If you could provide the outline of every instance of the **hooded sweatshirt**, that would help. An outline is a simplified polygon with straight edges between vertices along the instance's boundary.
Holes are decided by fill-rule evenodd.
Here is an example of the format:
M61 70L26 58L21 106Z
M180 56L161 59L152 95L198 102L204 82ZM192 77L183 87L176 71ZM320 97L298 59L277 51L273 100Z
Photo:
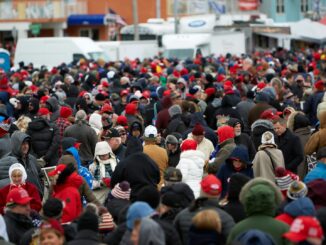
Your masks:
M89 119L89 124L95 131L97 135L100 135L101 131L103 127L102 122L102 117L101 115L97 113L93 113L93 115L92 113Z
M141 221L140 231L139 238L139 244L146 245L164 245L165 243L165 239L164 232L160 225L151 219L149 218L143 218Z
M55 122L59 117L60 113L58 100L54 97L50 97L46 102L46 104L51 108L49 109L52 113L50 119L51 122Z

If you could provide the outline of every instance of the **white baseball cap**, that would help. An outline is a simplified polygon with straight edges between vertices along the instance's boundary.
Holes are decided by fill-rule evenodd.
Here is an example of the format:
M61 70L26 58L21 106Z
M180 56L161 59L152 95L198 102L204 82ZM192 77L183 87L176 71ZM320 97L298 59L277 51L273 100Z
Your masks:
M158 133L157 129L156 127L152 125L148 125L145 129L144 133L144 137L148 139L155 139L157 137Z

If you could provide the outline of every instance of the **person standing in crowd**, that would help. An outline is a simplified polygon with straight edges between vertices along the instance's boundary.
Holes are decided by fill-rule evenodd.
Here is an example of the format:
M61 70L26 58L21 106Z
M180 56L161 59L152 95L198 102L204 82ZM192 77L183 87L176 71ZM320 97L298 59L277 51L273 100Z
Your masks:
M156 146L156 142L158 134L157 128L151 125L150 125L145 128L144 137L144 143L145 143L143 152L151 158L156 164L160 170L160 181L159 185L160 187L163 183L163 175L166 168L167 170L168 164L168 159L167 152L162 148L157 145Z
M286 121L283 119L279 119L274 122L274 129L277 136L278 141L277 139L279 149L282 151L284 159L286 169L287 169L295 173L297 173L298 167L304 160L303 148L301 143L299 137L293 134L286 126Z
M59 159L62 155L62 140L64 136L64 132L67 127L71 126L71 122L67 119L70 117L71 117L73 112L71 108L67 106L62 106L60 109L60 114L59 118L55 121L55 125L56 125L59 131L60 140L59 141L59 147L58 151Z
M26 132L31 138L31 153L35 155L35 157L43 159L45 162L47 167L56 165L59 158L58 149L59 151L60 137L59 130L55 124L50 122L50 111L46 108L40 108L37 117L33 121L29 123L28 128Z
M86 120L87 115L86 115L85 111L81 110L76 113L75 118L75 124L68 127L66 129L64 132L64 137L70 137L75 138L79 143L80 141L81 145L79 151L80 157L83 165L88 166L93 160L95 151L95 147L98 140L96 133L88 124Z
M180 160L176 168L181 170L182 178L182 182L188 184L193 191L195 196L195 198L199 197L200 192L200 188L199 184L203 176L203 171L205 163L205 157L203 153L197 149L197 142L191 139L187 139L181 143L181 151Z
M165 146L167 151L168 157L168 166L170 167L174 167L179 163L181 150L180 147L179 141L178 140L175 136L171 134L172 135L168 135L165 140Z
M48 219L50 220L43 221L40 226L40 228L39 241L40 245L45 245L49 244L56 245L64 245L65 241L65 237L64 230L60 223L57 220L53 219Z
M112 157L114 157L117 163L124 159L126 150L126 148L123 144L122 139L118 130L114 128L110 128L106 133L105 136L103 136L111 148L113 153Z
M262 136L261 142L262 144L260 145L253 161L253 169L255 177L262 177L267 179L273 182L275 181L275 172L278 167L285 167L284 162L283 154L281 150L277 149L277 145L275 143L274 138L274 134L267 130Z

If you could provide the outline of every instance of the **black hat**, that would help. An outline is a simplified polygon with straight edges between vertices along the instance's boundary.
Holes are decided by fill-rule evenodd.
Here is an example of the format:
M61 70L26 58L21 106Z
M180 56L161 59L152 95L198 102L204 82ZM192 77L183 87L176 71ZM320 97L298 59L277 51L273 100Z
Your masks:
M147 203L154 209L156 209L158 207L160 200L160 194L156 187L148 185L140 189L137 196L135 201L142 201Z
M182 179L182 174L180 170L176 168L172 167L169 167L165 170L164 175L164 179L165 181L174 182L180 182Z
M100 93L99 93L95 96L95 100L100 101L105 101L106 98L104 94Z
M62 139L62 143L61 143L63 151L67 150L69 148L74 146L77 141L75 138L71 137L65 137Z
M167 191L161 198L161 203L169 207L176 208L182 207L182 196L172 191Z
M323 148L318 149L316 156L317 160L321 160L319 159L324 158L326 157L326 147L321 147Z
M86 211L85 213L81 215L78 221L77 228L78 231L85 230L91 230L97 232L99 231L99 220L97 215L90 211Z
M43 216L47 217L48 218L59 218L60 214L61 215L63 208L63 206L62 201L56 198L50 198L44 203L43 208Z
M119 131L118 130L114 128L110 128L107 132L105 136L103 137L106 139L108 139L116 137L120 137Z

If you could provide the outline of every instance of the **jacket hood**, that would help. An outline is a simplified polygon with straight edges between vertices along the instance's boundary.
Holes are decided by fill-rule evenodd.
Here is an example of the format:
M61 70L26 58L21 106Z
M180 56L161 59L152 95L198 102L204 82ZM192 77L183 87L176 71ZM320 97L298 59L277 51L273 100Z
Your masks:
M54 97L50 97L46 102L46 104L50 105L51 107L50 111L53 112L57 111L58 109L59 111L59 105L58 100Z
M39 100L35 98L31 98L29 101L29 102L33 107L33 109L28 112L35 114L38 112L39 108Z
M112 150L109 144L105 141L100 141L102 142L97 142L97 143L95 147L95 151L94 156L95 158L100 155L110 154L112 157L113 153Z
M57 185L54 186L55 192L58 192L62 190L67 187L74 187L78 189L83 183L83 179L78 173L74 172L69 176L68 176L66 180L63 184Z
M296 112L291 113L287 121L287 128L289 128L293 133L296 129L308 127L310 124L310 122L308 118L303 113L299 111L294 111Z
M29 124L28 128L33 131L38 131L43 129L47 127L50 127L49 122L43 118L39 117L37 118L36 118L31 122Z
M257 120L253 123L251 127L251 131L252 131L257 127L263 127L269 130L274 130L274 126L273 126L272 122L268 121L270 120L258 119L260 120Z
M286 205L284 209L284 213L286 213L295 218L299 216L314 216L316 215L316 211L313 203L310 198L306 197L302 197L295 200Z
M25 133L24 133L20 131L16 131L12 134L11 139L11 152L16 156L21 157L21 146L23 142L23 141L28 140L30 144L31 137Z
M163 97L162 102L162 106L164 109L168 109L171 105L172 107L172 101L170 97L169 96L165 96L166 97Z
M234 98L233 99L233 95L226 95L222 98L221 107L232 107L236 105L236 102Z
M191 115L190 128L191 126L191 128L195 126L198 123L202 125L203 127L207 127L207 124L204 118L202 113L200 112L196 112Z
M204 153L198 150L188 150L181 152L180 157L180 159L185 158L193 160L197 165L201 163L204 165L205 157ZM198 167L202 167L204 166L200 166Z
M242 131L244 128L244 124L243 124L242 120L235 118L230 118L227 123L229 126L234 127L238 124L240 123Z
M78 166L78 170L79 169L81 165L81 161L79 156L78 151L75 147L71 147L67 149L66 150L66 151L72 154L76 161Z
M250 230L242 233L234 240L241 243L239 244L247 245L256 244L273 245L277 244L274 241L273 237L267 233L254 229L252 229Z
M142 143L138 138L132 136L130 137L129 138L127 144L126 153L125 151L125 156L128 156L134 154L134 153L143 152L143 148Z
M101 130L103 126L102 123L102 116L96 113L95 113L91 114L91 115L89 119L89 124L90 126L95 128L99 130Z
M227 160L228 161L229 161L233 158L235 158L239 159L244 163L248 165L249 164L251 164L249 158L248 150L245 146L241 145L237 145L239 146L236 146L231 154Z
M242 189L240 193L240 202L244 205L245 211L248 216L255 215L264 215L273 217L275 215L276 209L282 202L282 194L276 185L272 182L267 179L261 177L257 177L257 178L250 180Z
M141 221L140 231L139 240L139 244L146 245L164 245L165 243L165 237L164 232L159 224L150 218L143 218Z
M140 128L140 131L142 135L144 129L143 128L142 122L141 124L140 122L136 120L132 122L131 121L129 128L129 132L132 132L132 130L135 126Z

